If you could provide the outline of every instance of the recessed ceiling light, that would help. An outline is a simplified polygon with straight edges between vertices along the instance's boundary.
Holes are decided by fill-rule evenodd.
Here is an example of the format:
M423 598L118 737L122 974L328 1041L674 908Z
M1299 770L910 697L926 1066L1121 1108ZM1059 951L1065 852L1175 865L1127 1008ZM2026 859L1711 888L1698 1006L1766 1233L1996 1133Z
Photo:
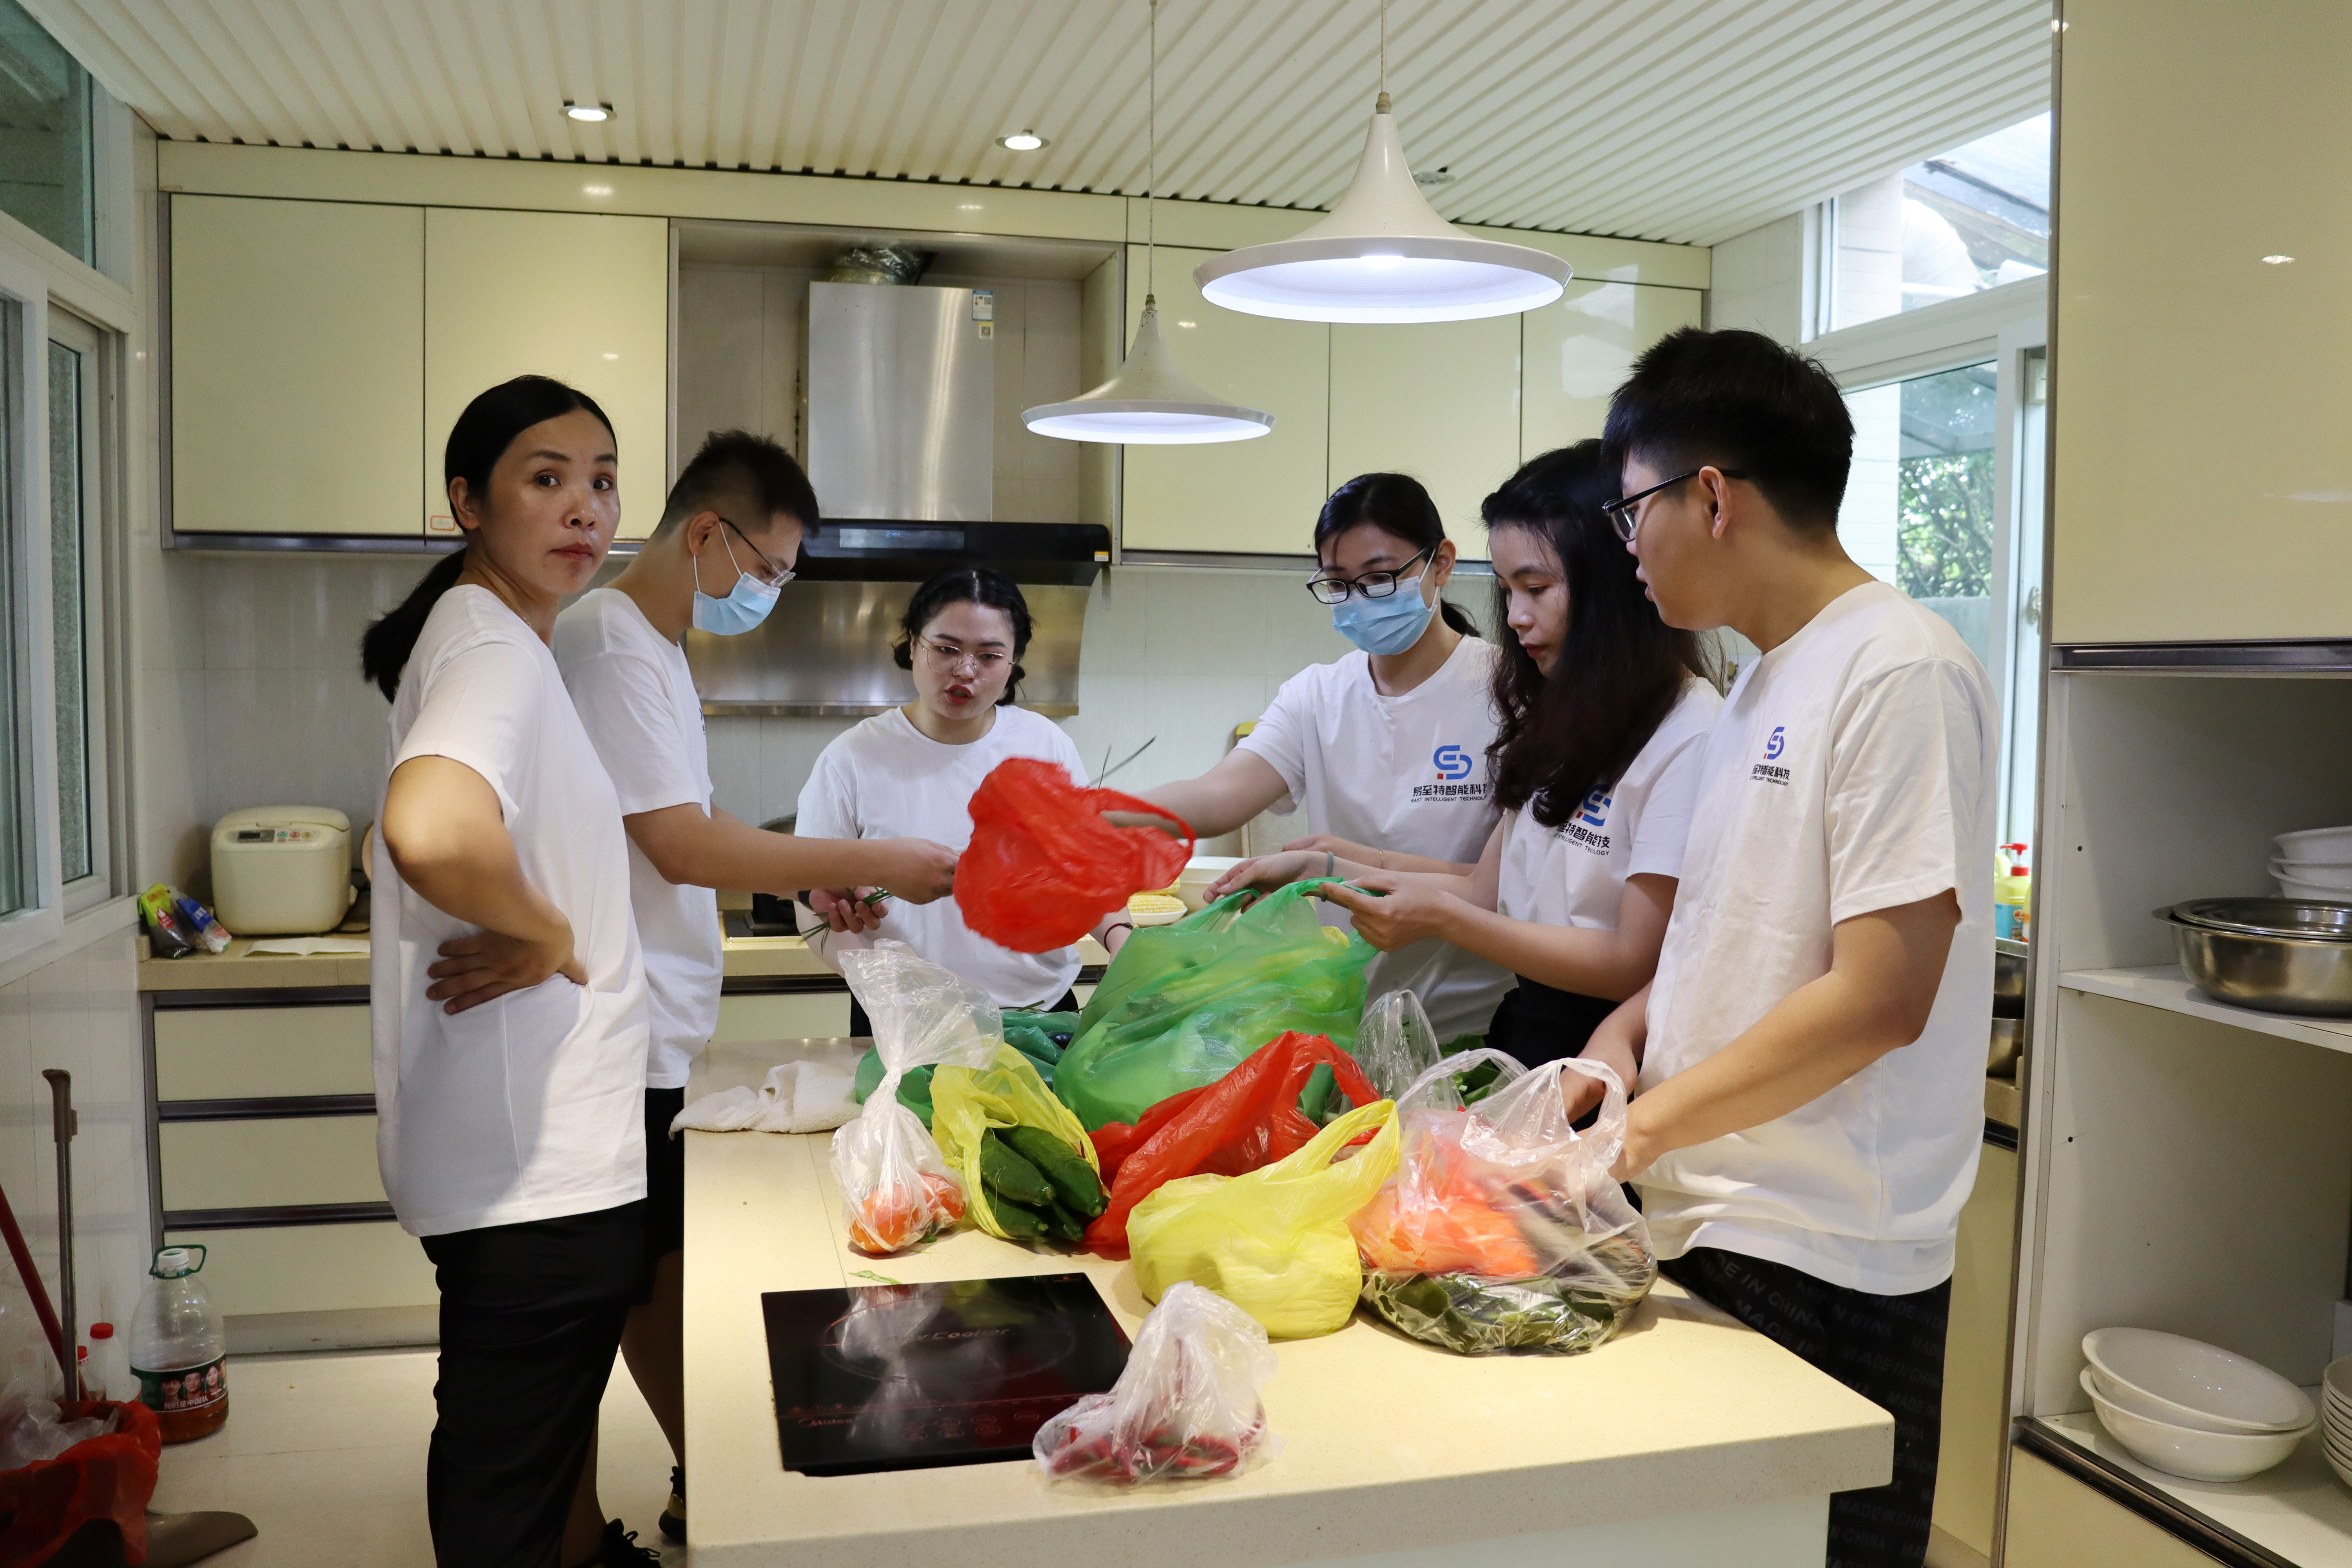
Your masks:
M2293 262L2295 258L2291 256L2280 254L2267 255L2261 258L2265 264L2276 266L2287 264Z
M1010 151L1022 152L1041 150L1050 144L1048 141L1030 129L996 138L998 145Z
M583 194L594 196L608 196L614 195L614 188L611 184L590 184L583 186Z
M611 105L598 102L579 102L566 100L563 110L567 116L576 121L592 123L602 122L611 119L614 111Z

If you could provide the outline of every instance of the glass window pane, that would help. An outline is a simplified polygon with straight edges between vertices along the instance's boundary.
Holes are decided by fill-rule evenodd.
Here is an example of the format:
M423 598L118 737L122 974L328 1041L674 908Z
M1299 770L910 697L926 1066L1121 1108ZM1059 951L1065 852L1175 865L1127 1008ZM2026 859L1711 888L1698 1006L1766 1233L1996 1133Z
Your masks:
M1855 459L1839 525L1849 553L1859 563L1951 622L1989 669L1995 667L1990 608L1995 539L1995 367L1988 363L1848 395L1856 426Z
M83 406L87 366L82 355L64 343L49 343L49 470L52 613L58 741L58 799L62 880L68 883L90 875L94 868L88 708L89 674L84 545L86 531Z
M23 466L26 459L22 429L23 388L19 379L23 310L12 302L0 300L0 916L19 911L31 903L27 868L32 833L24 773L24 732L19 718L24 651L19 646L22 518L17 514Z
M91 78L15 0L0 0L0 208L84 262L95 263L95 182Z
M1835 203L1836 239L1831 313L1834 328L1848 327L2042 274L2049 267L2051 117L2046 113L1842 194Z

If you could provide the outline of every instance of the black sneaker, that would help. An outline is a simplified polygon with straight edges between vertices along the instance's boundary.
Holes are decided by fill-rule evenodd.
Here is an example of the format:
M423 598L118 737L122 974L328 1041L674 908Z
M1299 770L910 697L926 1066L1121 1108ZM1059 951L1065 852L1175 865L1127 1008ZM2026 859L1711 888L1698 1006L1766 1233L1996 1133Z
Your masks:
M658 1520L660 1533L668 1540L682 1544L687 1539L685 1472L681 1466L673 1466L670 1478L670 1497Z
M637 1544L635 1532L625 1531L621 1521L607 1521L598 1555L593 1561L593 1568L656 1568L662 1561L658 1552Z

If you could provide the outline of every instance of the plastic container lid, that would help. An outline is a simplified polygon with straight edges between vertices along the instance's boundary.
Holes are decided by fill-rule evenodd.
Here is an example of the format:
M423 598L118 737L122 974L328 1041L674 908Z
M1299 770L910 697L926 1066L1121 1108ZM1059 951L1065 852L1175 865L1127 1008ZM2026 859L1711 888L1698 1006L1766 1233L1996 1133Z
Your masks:
M161 1279L181 1278L197 1272L202 1268L202 1260L194 1258L191 1248L175 1247L159 1249L150 1271L151 1276Z
M91 1340L96 1341L111 1339L115 1332L114 1327L110 1322L93 1322L89 1327L89 1333Z

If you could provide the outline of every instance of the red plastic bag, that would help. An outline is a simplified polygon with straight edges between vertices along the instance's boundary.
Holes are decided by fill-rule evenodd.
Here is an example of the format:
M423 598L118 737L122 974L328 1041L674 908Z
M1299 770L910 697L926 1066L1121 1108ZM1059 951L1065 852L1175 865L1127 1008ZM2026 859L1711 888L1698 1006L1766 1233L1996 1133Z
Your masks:
M0 1473L0 1563L30 1566L48 1561L84 1523L96 1520L111 1521L121 1531L126 1562L136 1563L146 1560L146 1510L157 1482L161 1441L157 1415L142 1404L95 1402L62 1402L62 1415L71 1418L100 1415L110 1408L121 1414L117 1430L79 1443L51 1460Z
M954 896L969 929L1015 952L1042 952L1073 944L1137 892L1165 889L1174 882L1192 855L1194 840L1190 826L1163 808L1116 791L1077 788L1063 766L1036 759L1011 758L992 771L969 802L974 832L958 864ZM1116 827L1103 819L1104 810L1138 812L1166 817L1182 830L1179 838L1154 827Z
M1157 1188L1176 1178L1202 1173L1236 1176L1255 1171L1306 1146L1320 1129L1297 1109L1297 1099L1318 1065L1330 1065L1339 1089L1360 1107L1382 1099L1349 1053L1324 1037L1284 1033L1235 1067L1215 1084L1181 1092L1153 1106L1133 1128L1115 1122L1094 1133L1099 1161L1110 1184L1108 1206L1087 1228L1087 1248L1109 1258L1128 1257L1127 1222L1135 1206Z

